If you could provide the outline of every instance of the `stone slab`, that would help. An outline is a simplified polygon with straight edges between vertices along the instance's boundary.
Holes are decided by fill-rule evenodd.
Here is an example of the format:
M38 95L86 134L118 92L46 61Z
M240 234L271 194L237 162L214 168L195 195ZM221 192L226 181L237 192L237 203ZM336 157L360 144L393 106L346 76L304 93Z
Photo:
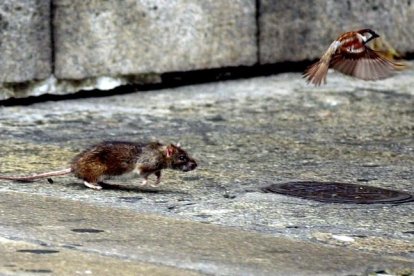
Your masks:
M35 0L2 0L0 6L0 83L4 82L9 83L24 82L46 78L51 74L52 66L52 52L50 22L50 8L51 4L50 0L39 1Z
M64 246L39 244L39 241L29 241L9 239L0 236L0 274L3 275L123 275L154 275L158 276L165 275L182 275L195 276L200 274L192 271L154 264L128 260L129 259L110 256L106 256L92 252L87 252L80 250L74 250L75 246L68 245Z
M108 1L58 0L54 2L55 52L55 75L61 79L79 79L98 76L116 76L177 71L187 71L199 69L217 68L227 66L250 65L255 64L257 55L256 39L255 0L216 1L212 0L203 1L185 0L146 0Z
M125 273L138 262L147 262L146 269L158 271L158 275L166 275L167 269L162 266L177 267L169 270L184 275L184 269L208 275L326 275L361 274L384 270L398 270L414 268L414 262L403 258L379 256L323 246L230 229L212 225L170 219L152 215L144 215L122 208L110 208L73 201L20 193L0 192L1 217L0 236L25 242L30 241L38 245L22 246L14 254L8 250L7 261L1 261L3 266L12 264L19 268L23 266L20 260L8 257L34 254L43 255L38 264L25 268L50 270L69 254L68 269L63 275L69 275L73 268L72 261L76 260L80 271L88 270L95 274L106 269L110 271L116 268ZM161 264L161 268L155 268L155 264ZM122 261L126 264L124 271ZM95 259L98 263L92 264Z
M319 58L332 42L343 32L367 28L371 28L386 39L391 45L402 53L414 53L414 4L410 1L384 1L380 0L366 1L351 1L317 0L308 1L292 0L260 0L260 15L259 20L260 36L259 40L260 60L262 64L287 61L299 61Z

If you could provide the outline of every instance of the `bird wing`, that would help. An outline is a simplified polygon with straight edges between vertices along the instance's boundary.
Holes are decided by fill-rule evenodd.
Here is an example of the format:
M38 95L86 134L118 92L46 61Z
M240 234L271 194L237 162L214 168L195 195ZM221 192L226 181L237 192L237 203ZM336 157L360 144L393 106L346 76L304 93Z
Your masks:
M333 41L330 46L327 50L323 55L320 60L309 67L306 70L303 75L303 77L307 79L307 82L315 85L318 86L326 83L326 77L329 67L332 56L334 55L340 45L340 44L337 40Z
M367 46L363 46L362 51L354 51L347 49L342 49L334 54L330 62L330 67L344 74L365 80L374 80L383 79L391 76L398 67L398 64L395 63L382 56Z

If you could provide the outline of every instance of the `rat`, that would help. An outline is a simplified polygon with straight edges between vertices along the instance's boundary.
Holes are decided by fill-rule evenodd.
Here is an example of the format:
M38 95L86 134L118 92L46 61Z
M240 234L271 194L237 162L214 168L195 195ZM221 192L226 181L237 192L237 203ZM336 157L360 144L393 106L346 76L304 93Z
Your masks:
M59 176L72 173L78 178L83 180L84 185L90 188L99 190L103 188L100 184L106 177L117 176L133 172L139 174L143 179L142 185L148 185L148 177L154 173L156 177L155 186L159 185L161 180L161 169L171 169L185 172L193 170L197 167L197 162L188 155L187 152L178 145L171 144L165 145L158 142L140 143L117 141L104 141L88 148L74 157L69 168L63 170L55 171L27 176L0 176L0 179L8 180L27 181L54 176Z

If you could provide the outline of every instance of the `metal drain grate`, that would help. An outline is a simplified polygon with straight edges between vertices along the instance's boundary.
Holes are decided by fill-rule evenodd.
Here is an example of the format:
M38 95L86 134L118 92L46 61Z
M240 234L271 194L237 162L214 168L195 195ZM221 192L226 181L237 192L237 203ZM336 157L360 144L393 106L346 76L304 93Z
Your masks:
M390 204L410 202L414 200L414 196L409 193L386 189L368 186L347 183L325 182L287 182L289 183L275 184L263 188L263 191L268 192L292 196L329 203L367 204L386 203Z

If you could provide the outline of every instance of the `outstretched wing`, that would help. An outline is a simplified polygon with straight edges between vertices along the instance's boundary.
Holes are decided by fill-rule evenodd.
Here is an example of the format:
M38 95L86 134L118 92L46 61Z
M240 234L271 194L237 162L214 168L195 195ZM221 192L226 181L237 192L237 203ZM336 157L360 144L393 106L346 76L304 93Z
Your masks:
M303 77L307 79L307 82L315 85L318 86L326 83L326 77L330 64L331 59L332 57L335 53L340 45L339 41L335 40L330 46L318 62L314 63L314 64L307 68L303 75Z
M340 49L339 53L334 54L330 62L330 67L344 74L365 80L376 80L390 77L399 66L398 64L389 60L370 48L364 45L359 51L354 51L351 49Z

